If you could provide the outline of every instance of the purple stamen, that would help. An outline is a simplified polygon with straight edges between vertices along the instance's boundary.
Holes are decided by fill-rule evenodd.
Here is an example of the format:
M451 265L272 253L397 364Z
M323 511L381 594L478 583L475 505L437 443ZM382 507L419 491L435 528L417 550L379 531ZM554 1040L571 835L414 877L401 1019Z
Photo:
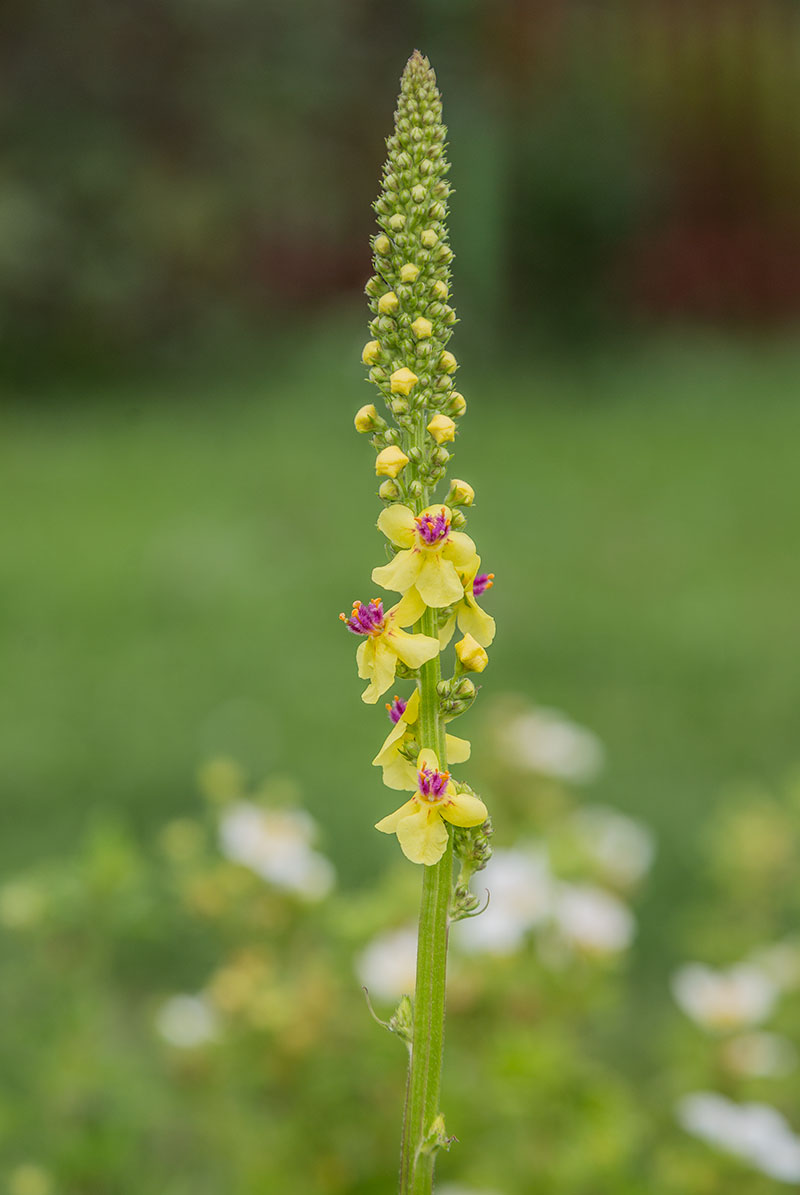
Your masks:
M391 721L396 725L403 716L407 706L407 702L395 695L392 703L387 703L386 706Z
M343 613L339 617L353 634L374 636L381 633L385 627L385 620L382 601L378 599L373 599L367 606L359 601L355 602L349 619Z
M418 770L418 788L420 795L431 801L437 801L442 798L450 778L450 773L446 771L442 772L424 766Z
M477 574L473 581L472 591L475 598L479 597L489 588L494 584L494 574Z
M436 546L449 536L450 528L450 522L444 508L437 514L433 515L429 513L417 517L415 521L420 538L426 546Z

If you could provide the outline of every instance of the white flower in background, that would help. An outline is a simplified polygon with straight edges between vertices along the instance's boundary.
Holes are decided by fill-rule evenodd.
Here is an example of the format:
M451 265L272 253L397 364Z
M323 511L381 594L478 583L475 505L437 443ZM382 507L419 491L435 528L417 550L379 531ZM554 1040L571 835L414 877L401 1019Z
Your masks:
M781 1182L794 1183L800 1182L800 1140L779 1111L767 1105L756 1103L738 1104L714 1092L697 1092L686 1096L677 1105L677 1119L685 1130L709 1144L726 1151L746 1161L766 1175Z
M14 930L31 928L40 922L45 909L45 895L43 889L33 882L25 879L7 881L0 889L0 924Z
M360 954L356 961L356 972L363 986L367 988L370 994L384 999L397 999L406 994L412 995L415 988L417 937L416 927L407 927L383 933L374 938Z
M777 1034L765 1032L753 1032L734 1037L725 1042L723 1053L724 1061L731 1071L746 1077L762 1078L767 1077L782 1077L792 1072L797 1066L797 1050L789 1039Z
M54 1190L52 1175L40 1165L33 1163L23 1163L12 1170L8 1176L8 1184L7 1189L8 1195L51 1195Z
M722 972L700 963L689 963L679 968L672 977L671 985L674 998L681 1009L698 1024L707 1029L725 1031L759 1024L770 1015L778 995L778 990L765 972L745 962Z
M218 1031L218 1023L215 1011L202 995L181 994L168 998L161 1006L156 1015L155 1022L157 1030L163 1039L173 1046L182 1049L192 1049L212 1041L216 1038Z
M560 884L557 890L554 907L554 920L563 938L576 949L592 955L607 955L619 953L629 946L635 934L636 922L629 908L616 897L601 888L591 885Z
M545 851L538 847L518 847L513 849L499 849L494 852L486 868L477 874L473 882L473 889L480 898L489 893L488 905L481 914L456 923L452 931L453 942L468 953L484 952L499 955L508 955L520 948L528 931L543 922L551 913L553 881Z
M790 939L761 947L752 953L748 961L766 974L775 986L781 991L792 991L800 987L800 942Z
M600 868L605 879L627 887L635 885L647 872L655 856L655 841L652 832L643 824L608 807L597 805L580 808L570 819L583 850Z
M572 783L585 783L595 778L602 768L604 761L604 748L598 737L590 731L574 723L558 710L538 707L510 718L501 732L503 753L510 763L520 768Z
M311 847L316 831L314 820L303 810L266 810L251 802L235 801L222 812L219 824L221 850L226 857L249 868L264 879L279 887L298 894L310 900L319 900L328 894L334 884L335 872L329 860Z

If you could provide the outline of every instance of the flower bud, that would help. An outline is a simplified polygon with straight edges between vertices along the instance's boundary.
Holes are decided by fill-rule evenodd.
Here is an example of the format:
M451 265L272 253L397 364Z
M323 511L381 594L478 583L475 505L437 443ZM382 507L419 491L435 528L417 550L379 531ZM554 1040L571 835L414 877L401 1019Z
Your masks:
M396 445L390 445L382 450L377 456L375 468L377 476L386 476L394 479L405 468L409 461L408 456Z
M401 213L394 213L389 220L389 226L395 231L400 231L404 228L406 221L405 215Z
M444 220L446 213L445 205L440 200L431 205L428 211L429 217L434 220Z
M420 315L411 325L411 330L418 339L424 339L430 337L432 333L432 325L430 321Z
M451 518L451 525L453 529L460 530L465 526L467 521L465 515L460 510L456 509L452 511Z
M446 244L441 244L437 252L437 255L440 261L448 262L452 259L453 255L452 249Z
M439 361L439 367L447 373L454 373L457 367L457 361L453 354L447 350L444 350L441 355Z
M455 652L463 668L468 671L482 672L489 662L487 651L469 634L467 634L455 644Z
M374 365L380 357L381 349L379 341L375 340L370 340L364 347L362 354L362 362L367 365Z
M420 271L418 266L412 263L405 263L400 270L400 278L402 282L411 284L414 283L419 275Z
M453 420L448 416L441 413L436 413L427 425L427 429L436 442L441 445L446 442L453 441L455 437L456 426Z
M467 411L467 405L463 395L457 391L452 391L449 397L449 408L451 413L457 417L461 416Z
M420 241L424 247L430 249L434 248L437 243L439 238L434 229L424 229L420 236Z
M419 380L416 374L406 367L402 367L392 373L390 379L391 391L393 394L408 395Z
M411 195L415 203L421 203L425 200L426 193L425 189L422 185L418 184L412 188Z
M391 247L391 243L389 239L386 235L382 234L375 238L374 247L375 252L381 255L387 255L390 251Z
M386 422L379 417L374 404L366 404L359 409L355 416L354 421L355 428L360 433L366 433L378 430Z
M378 492L380 498L386 501L396 501L400 496L400 490L395 481L390 477L380 485Z
M397 296L392 290L383 294L378 301L378 310L383 315L391 315L397 310L399 303Z
M435 297L442 302L448 298L449 290L446 283L442 279L437 279L433 286L432 290Z
M448 494L445 500L445 504L450 507L461 506L471 506L474 501L475 493L473 487L468 483L460 479L452 479Z
M402 415L407 413L409 409L409 404L406 398L401 396L397 396L390 400L390 408L393 414L398 415Z

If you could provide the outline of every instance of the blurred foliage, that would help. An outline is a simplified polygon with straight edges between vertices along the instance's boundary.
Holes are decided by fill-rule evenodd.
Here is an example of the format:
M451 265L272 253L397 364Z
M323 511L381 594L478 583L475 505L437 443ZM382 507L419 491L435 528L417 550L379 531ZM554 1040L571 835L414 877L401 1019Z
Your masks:
M460 307L491 344L503 328L543 327L573 338L628 321L635 311L771 319L797 311L800 249L796 54L800 25L792 0L690 6L655 0L589 5L580 0L457 4L444 0L393 9L354 0L308 0L290 5L173 0L105 5L89 0L67 16L41 0L10 0L0 58L7 127L0 183L0 264L5 368L83 363L198 343L293 313L299 316L359 287L367 273L370 214L400 69L415 43L432 57L444 89L457 191L453 228Z

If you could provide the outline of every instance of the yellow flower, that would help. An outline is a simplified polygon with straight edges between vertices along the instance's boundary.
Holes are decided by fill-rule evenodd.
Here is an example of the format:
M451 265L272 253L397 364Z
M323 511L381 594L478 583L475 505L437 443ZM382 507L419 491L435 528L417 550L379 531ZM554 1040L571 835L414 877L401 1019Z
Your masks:
M425 604L430 607L444 607L460 601L465 594L459 571L471 576L480 563L471 537L451 529L452 511L445 505L429 506L417 516L405 505L395 504L382 511L378 519L378 527L394 544L402 549L389 564L375 568L371 579L384 588L404 593L415 587Z
M463 598L456 603L450 616L439 632L440 643L443 648L447 646L454 632L457 623L460 629L482 647L489 647L494 639L496 628L494 619L478 606L476 598L494 584L494 574L477 574L477 565L471 572L464 577L464 587Z
M400 270L400 278L403 283L414 283L419 276L420 270L418 266L412 263L405 263Z
M432 325L430 321L420 315L411 325L411 329L417 339L422 339L430 337L432 333Z
M381 314L390 315L396 311L399 305L399 301L396 294L392 290L383 294L378 301L378 309Z
M409 729L418 721L420 696L416 688L406 703L396 696L386 707L394 726L372 763L383 768L383 782L389 788L413 791L417 786L417 769L401 752L401 747L416 736ZM470 758L471 745L467 740L446 734L446 749L449 763L462 763Z
M366 636L365 641L358 646L356 657L359 677L370 682L362 695L363 702L372 704L393 684L398 658L411 669L416 669L437 655L439 650L439 640L423 634L412 634L401 628L411 625L419 619L424 611L424 604L417 593L407 595L393 608L384 613L382 601L374 599L367 605L355 602L349 618L341 613L340 618L352 633Z
M377 413L374 404L366 404L359 409L354 418L354 423L356 430L360 433L366 433L372 431L376 427Z
M364 347L362 354L362 362L367 365L374 365L379 358L381 351L380 343L376 340L370 340Z
M390 380L391 392L400 395L407 396L419 380L416 374L406 367L402 367L391 374Z
M417 790L409 801L376 824L376 829L387 834L395 833L405 856L413 862L428 865L437 864L446 850L448 839L448 831L445 823L466 827L479 825L487 819L488 812L483 801L470 793L458 793L448 771L440 771L436 752L424 748L419 754L417 762Z
M409 457L396 445L390 445L377 454L375 469L378 476L382 475L394 478L405 468L409 461Z
M451 409L455 415L462 416L466 412L467 406L465 398L460 392L452 391L450 395L450 401Z
M382 234L377 236L374 242L374 246L375 252L381 255L385 255L389 253L391 248L391 243L388 237Z
M444 350L439 359L439 367L447 373L453 373L457 367L457 362L455 356L447 350Z
M428 431L438 444L455 440L456 424L450 417L441 413L437 413L432 418L426 427Z
M471 634L467 633L455 646L456 655L465 669L469 671L482 672L488 664L489 660L487 653Z

